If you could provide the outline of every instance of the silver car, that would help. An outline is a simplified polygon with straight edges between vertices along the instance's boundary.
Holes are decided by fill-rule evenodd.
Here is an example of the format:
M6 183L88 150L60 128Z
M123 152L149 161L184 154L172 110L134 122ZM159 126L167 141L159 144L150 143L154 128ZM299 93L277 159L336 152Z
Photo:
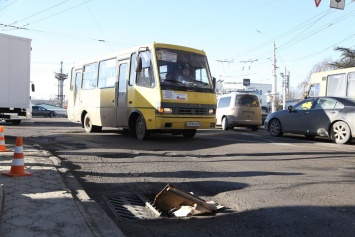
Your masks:
M293 106L289 106L287 110L278 111L268 115L265 121L264 127L269 131L272 136L281 136L285 133L289 133L302 134L309 138L313 138L316 136L329 136L335 143L342 144L349 143L355 135L355 100L353 99L336 97L315 97L301 101Z
M235 127L247 127L254 131L258 130L262 122L261 110L261 106L257 95L253 93L239 92L232 92L228 94L220 95L217 99L217 108L216 115L217 121L216 126L222 126L223 130L233 129Z

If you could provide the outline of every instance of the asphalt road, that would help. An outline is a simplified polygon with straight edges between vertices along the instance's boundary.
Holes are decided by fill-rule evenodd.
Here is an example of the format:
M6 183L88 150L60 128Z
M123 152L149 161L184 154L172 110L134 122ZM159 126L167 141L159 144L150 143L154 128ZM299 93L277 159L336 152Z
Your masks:
M328 138L320 138L309 140L302 136L288 135L278 138L271 137L265 130L255 132L242 128L226 131L215 129L198 131L194 139L186 139L181 136L163 135L153 135L149 141L139 141L118 129L104 128L101 133L86 134L79 124L70 123L64 118L34 118L32 122L22 124L18 126L5 125L6 133L11 136L24 136L24 142L38 145L59 157L80 183L91 198L97 201L127 236L293 236L355 236L355 139L348 145L336 145ZM151 201L168 183L185 191L193 193L206 201L212 200L226 207L213 215L198 216L183 218L168 218L154 217L147 215L145 219L130 219L115 215L107 201L107 197L128 197L132 195L141 194Z

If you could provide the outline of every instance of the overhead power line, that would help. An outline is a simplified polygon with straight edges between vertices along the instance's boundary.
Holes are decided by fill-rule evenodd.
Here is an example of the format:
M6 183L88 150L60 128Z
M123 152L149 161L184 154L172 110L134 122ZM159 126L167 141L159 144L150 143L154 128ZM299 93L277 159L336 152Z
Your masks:
M23 21L27 19L31 18L40 14L56 7L70 0L66 0L53 6L39 12L27 17L20 20L14 22L8 25L13 25Z
M120 45L129 46L133 46L130 44L114 42L109 42L102 39L89 38L78 36L65 34L50 32L33 29L32 29L25 27L20 27L8 25L1 23L0 22L0 26L6 27L18 30L27 30L50 35L62 36L70 38L72 38L80 40L93 41L107 43L115 44Z
M46 17L30 23L28 23L22 26L27 26L32 25L41 21L43 21L47 19L58 15L68 11L74 8L78 7L91 1L93 0L88 0L88 1L78 4L72 7L68 8L64 10L51 15Z
M307 20L293 28L277 36L272 39L265 42L249 50L242 52L241 55L246 56L255 51L259 50L259 49L264 47L275 41L290 35L290 34L299 30L305 27L308 27L309 29L309 25L312 25L320 19L327 15L333 14L336 11L333 11L328 14L329 9L328 9ZM239 54L232 57L229 58L231 59L238 58ZM348 5L352 3L353 2L346 4Z
M0 9L0 11L4 10L5 9L16 2L18 1L16 0L15 1Z
M335 44L332 45L322 50L312 54L299 58L295 59L287 60L284 61L295 61L307 58L323 52L326 50L327 50L334 47L347 40L355 36L355 34L353 34L340 41Z

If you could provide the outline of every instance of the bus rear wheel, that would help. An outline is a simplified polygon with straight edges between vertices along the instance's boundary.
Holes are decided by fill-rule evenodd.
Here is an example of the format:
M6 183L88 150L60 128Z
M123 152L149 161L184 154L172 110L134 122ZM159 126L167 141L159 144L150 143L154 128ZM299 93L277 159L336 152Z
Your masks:
M146 123L142 115L139 115L136 120L135 126L135 130L136 136L138 140L145 140L149 137L149 133L146 128Z

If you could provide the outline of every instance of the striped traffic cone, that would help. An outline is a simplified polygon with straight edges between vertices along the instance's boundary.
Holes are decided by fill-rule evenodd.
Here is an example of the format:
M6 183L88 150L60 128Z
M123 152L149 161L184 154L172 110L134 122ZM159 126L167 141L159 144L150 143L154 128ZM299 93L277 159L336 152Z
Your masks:
M0 174L11 177L26 176L32 176L32 173L26 172L24 170L24 163L23 146L23 142L22 137L17 137L16 142L16 144L13 159L11 168L10 172L3 172Z
M4 134L4 130L3 126L0 126L0 152L7 152L10 150L6 149L5 140Z

